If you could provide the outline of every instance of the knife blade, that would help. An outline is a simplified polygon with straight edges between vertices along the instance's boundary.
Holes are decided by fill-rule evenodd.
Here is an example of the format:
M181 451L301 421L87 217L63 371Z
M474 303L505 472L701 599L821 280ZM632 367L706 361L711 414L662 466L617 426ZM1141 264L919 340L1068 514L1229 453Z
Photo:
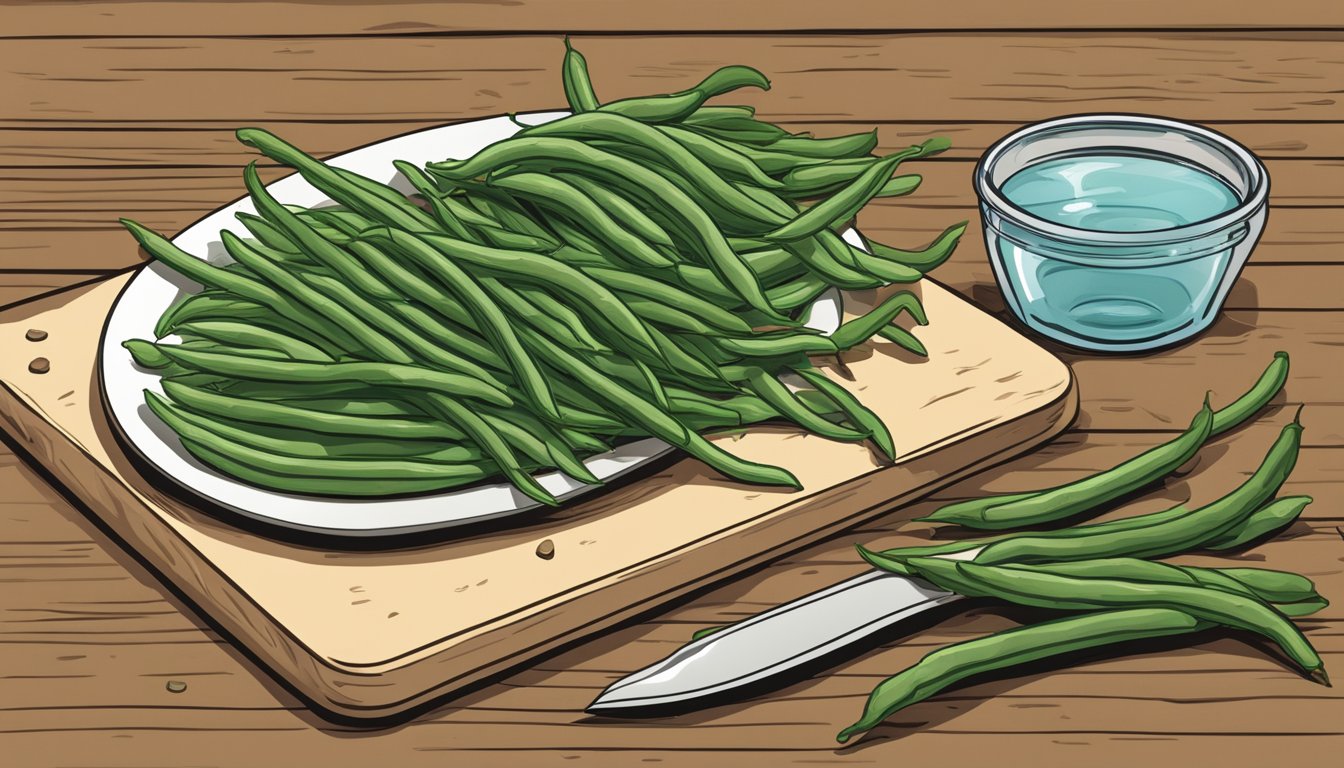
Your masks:
M720 696L823 657L908 618L962 598L918 579L877 570L868 572L771 609L684 645L665 659L625 677L606 688L585 710L592 714L629 713L684 705L697 699ZM956 560L976 554L957 553Z

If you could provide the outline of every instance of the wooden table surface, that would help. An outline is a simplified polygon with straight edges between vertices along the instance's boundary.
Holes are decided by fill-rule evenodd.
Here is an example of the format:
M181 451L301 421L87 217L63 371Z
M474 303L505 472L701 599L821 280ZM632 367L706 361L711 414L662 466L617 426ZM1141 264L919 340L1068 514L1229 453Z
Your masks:
M1004 314L981 242L970 182L972 163L990 142L1026 122L1086 110L1145 112L1206 123L1248 145L1264 158L1272 176L1271 214L1265 235L1216 325L1193 342L1152 356L1101 357L1052 348L1074 367L1083 403L1076 427L1047 447L645 619L535 663L405 724L374 730L327 723L276 683L148 572L9 446L0 443L0 757L5 765L116 766L293 765L729 765L941 763L1335 765L1344 746L1344 692L1311 685L1259 642L1224 632L974 684L904 710L856 746L836 750L833 734L853 719L871 687L936 646L1012 625L1022 612L981 608L954 616L748 701L676 718L621 722L586 716L580 710L609 682L666 654L697 628L731 621L864 570L849 547L856 541L885 547L927 539L930 527L904 522L946 500L1068 481L1167 439L1184 425L1208 387L1221 402L1245 388L1278 348L1293 355L1287 393L1261 420L1205 448L1192 470L1134 503L1134 512L1217 496L1251 472L1279 426L1304 404L1305 447L1286 491L1315 496L1302 521L1235 560L1305 572L1336 605L1301 623L1328 663L1344 668L1344 511L1344 297L1344 12L1337 2L1142 2L1017 4L986 0L932 3L832 2L328 2L5 2L0 14L0 305L135 264L138 251L114 221L124 214L171 233L241 194L240 165L253 155L231 139L237 125L264 125L317 154L329 154L427 125L559 105L560 32L572 32L588 57L603 98L677 88L722 63L749 63L771 74L775 89L752 99L768 119L824 133L877 124L888 149L934 134L950 136L956 148L921 168L927 181L915 196L865 209L859 225L880 239L902 244L926 239L951 221L970 218L972 231L937 277L991 311Z

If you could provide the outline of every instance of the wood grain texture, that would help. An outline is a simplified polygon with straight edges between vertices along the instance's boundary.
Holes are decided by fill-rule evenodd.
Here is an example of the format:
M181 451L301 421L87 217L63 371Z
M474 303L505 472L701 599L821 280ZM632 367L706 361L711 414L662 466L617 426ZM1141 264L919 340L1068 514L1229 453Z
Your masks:
M5 4L2 37L142 35L200 36L249 35L453 35L529 31L550 35L556 31L668 32L688 29L761 32L1026 28L1139 28L1336 27L1340 21L1336 6L1327 0L1291 0L1272 5L1219 3L1209 0L1175 3L1158 0L1127 0L1109 5L1105 14L1066 0L1052 0L1010 7L993 0L968 0L958 4L922 3L893 4L879 0L834 0L824 3L783 3L776 0L744 0L727 3L710 0L686 0L673 4L629 2L625 0L510 0L503 2L426 2L350 3L337 0L196 2L190 4L127 2L120 0L82 2L89 12L72 14L64 1L22 0Z
M1343 746L1341 694L1304 683L1262 646L1215 634L1192 646L1145 649L955 689L901 714L859 747L836 750L831 735L854 716L871 686L932 648L1037 616L970 610L745 702L679 718L626 722L587 719L579 710L605 685L668 651L696 629L737 619L857 572L851 542L890 544L927 539L932 530L901 522L944 500L1039 487L1080 477L1169 438L1209 386L1237 391L1279 347L1293 354L1293 374L1280 406L1258 423L1210 445L1190 474L1136 502L1133 512L1216 493L1243 479L1295 402L1305 403L1306 447L1287 491L1316 496L1302 523L1237 559L1310 573L1337 605L1303 626L1334 667L1344 648L1341 633L1344 411L1336 382L1344 363L1336 285L1344 278L1344 223L1330 162L1344 158L1339 96L1341 13L1336 2L1219 2L1005 3L552 2L12 2L0 3L0 38L49 37L0 44L0 193L23 210L0 223L0 269L49 270L43 275L0 271L0 303L60 280L50 270L111 268L138 259L112 219L129 212L170 233L237 195L235 126L260 122L322 155L448 120L557 105L558 32L602 32L582 42L605 89L616 96L687 79L718 62L740 60L771 69L777 88L753 99L768 117L832 133L879 124L884 147L945 133L963 162L1021 123L1068 112L1109 110L1158 113L1206 122L1273 160L1274 193L1295 189L1298 204L1278 197L1266 234L1217 326L1191 344L1145 357L1104 358L1060 352L1077 373L1082 400L1078 429L1041 450L950 487L924 503L820 543L723 586L513 673L404 727L359 732L326 725L125 552L31 467L0 446L0 751L20 766L257 765L262 755L295 765L779 765L995 762L1044 766L1110 765L1333 766ZM964 165L924 163L928 191L961 195L938 209L915 198L864 212L864 229L896 244L926 239L949 221L974 216ZM1003 309L973 234L939 275L961 293L996 313ZM98 175L117 170L164 180L158 191ZM16 177L68 170L44 191ZM182 694L165 690L168 679L189 683ZM692 30L689 36L653 37L646 33Z
M233 123L124 122L98 126L73 121L69 124L46 124L40 127L14 125L0 130L0 168L223 168L235 171L250 161L259 159L255 152L235 141ZM989 145L1023 124L1004 120L974 123L886 120L839 122L804 120L778 121L794 132L810 131L819 136L833 136L876 128L879 133L879 152L890 152L933 136L946 136L953 144L940 158L975 161ZM1344 158L1344 140L1332 123L1276 122L1219 122L1210 125L1247 146L1264 160L1302 159L1337 160ZM314 156L325 157L397 135L440 125L439 121L300 122L267 119L266 127L298 144Z
M810 120L1031 121L1073 112L1125 109L1195 120L1341 120L1344 104L1334 94L1344 68L1338 53L1344 31L1227 32L1216 36L1195 33L917 34L598 37L576 39L586 55L599 96L605 100L687 87L721 64L750 64L771 75L771 91L742 94L771 119ZM558 74L564 47L559 35L539 38L369 38L12 40L0 48L0 90L12 95L6 125L97 124L206 121L234 126L269 120L316 122L378 121L441 122L503 113L553 109L563 103Z

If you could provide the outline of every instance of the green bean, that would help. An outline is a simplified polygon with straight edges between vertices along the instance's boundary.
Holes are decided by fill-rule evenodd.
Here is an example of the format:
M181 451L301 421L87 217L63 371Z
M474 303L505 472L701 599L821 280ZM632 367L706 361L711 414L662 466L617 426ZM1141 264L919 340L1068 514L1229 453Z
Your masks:
M838 253L847 253L851 259L855 268L867 274L874 276L887 283L913 283L921 279L924 274L913 268L899 263L877 258L861 248L853 247L833 231L823 231L816 234L816 239L825 247Z
M549 317L559 323L571 333L581 347L589 349L600 354L612 354L613 350L594 336L578 313L543 289L530 286L518 286L513 290Z
M830 138L817 139L813 138L783 137L771 143L770 148L777 151L789 152L807 157L827 159L855 158L865 156L876 149L878 142L877 129L871 131Z
M172 379L163 379L164 393L180 404L207 416L229 418L261 424L353 437L387 437L389 433L406 440L460 440L465 435L453 426L424 418L371 417L331 413L316 408L237 397L184 385Z
M709 124L719 120L730 118L738 119L743 118L753 118L755 114L755 108L747 105L737 105L735 106L724 106L702 107L686 117L683 122L689 124ZM779 129L781 134L783 129Z
M646 324L646 328L654 339L663 355L666 362L662 365L669 373L692 382L699 388L707 392L729 392L736 389L724 379L714 361L703 353L698 347L688 344L686 335L671 336L654 326Z
M201 415L174 405L147 390L146 399L153 411L171 425L162 412L167 412L178 422L190 425L196 430L179 434L204 441L198 430L207 431L222 439L279 457L308 458L414 459L418 462L453 464L476 462L482 458L479 450L474 447L460 444L447 446L433 442L390 438L366 439L336 438L318 433L253 424L242 426L227 420Z
M746 461L713 445L665 412L659 410L633 392L619 385L583 361L556 347L543 345L543 353L555 366L602 400L603 404L632 423L646 430L649 434L684 450L693 457L731 478L763 485L780 485L799 489L800 485L793 475L782 468ZM526 334L533 333L524 328Z
M322 237L296 215L272 197L259 178L254 164L249 164L244 173L245 184L259 212L295 241L304 252L360 290L376 298L394 300L399 297L380 281L371 279L358 265L357 261L344 250ZM238 243L242 243L249 253L258 254L262 253L248 245L225 230L220 234L227 248L231 238Z
M799 206L782 196L782 192L778 194L770 189L758 187L748 183L732 181L732 186L744 195L752 199L785 221L797 215L799 211ZM763 239L756 239L762 248L774 246L777 244Z
M725 116L709 123L685 121L684 125L699 132L721 140L735 143L741 146L743 150L752 149L758 146L766 147L778 140L790 136L787 132L777 126L766 122L744 117Z
M832 339L825 336L786 332L784 333L761 333L749 338L725 338L715 339L714 343L727 352L743 357L756 358L770 358L794 355L833 355L842 350Z
M341 329L299 308L289 299L268 285L210 264L187 253L156 233L129 219L120 219L122 223L152 256L186 277L209 288L218 288L268 307L287 320L307 328L312 333L342 348L348 349L357 346L356 342Z
M760 72L749 67L735 65L719 68L691 89L673 94L619 100L602 105L598 110L615 113L644 122L678 122L695 112L707 99L744 87L755 87L767 91L770 86L769 80Z
M224 346L212 339L196 336L186 335L178 346L183 349L217 352L221 351L246 357L278 361L293 359L286 353L275 349L256 347Z
M657 302L633 296L622 296L622 299L633 312L652 325L679 332L704 335L720 333L694 316L682 310Z
M873 309L859 317L844 323L828 337L795 333L771 334L763 333L747 339L722 338L715 342L725 350L747 357L770 357L800 354L834 354L864 342L890 323L902 312L908 312L921 324L927 324L927 319L917 297L908 291L900 291L889 296Z
M734 150L742 154L768 175L784 174L795 168L823 163L824 161L783 152L772 151L768 145L774 140L756 142L744 141L741 132L729 132L698 126L689 126L698 133L727 144Z
M573 297L571 306L596 325L612 331L611 343L620 345L633 356L644 356L648 362L663 363L663 355L647 329L611 291L578 270L553 259L535 254L478 246L438 235L424 235L420 238L394 231L370 234L376 239L384 238L400 248L433 274L447 267L457 268L453 261L460 260L489 274L513 279Z
M465 307L475 323L509 362L512 370L529 399L544 413L553 418L559 418L553 394L535 362L519 342L515 331L498 305L468 273L424 239L432 235L417 236L393 230L385 230L388 241L426 270ZM484 248L459 241L452 241L474 248Z
M324 323L339 328L355 340L356 346L348 352L366 352L377 358L385 359L395 363L411 363L411 357L376 326L354 315L348 308L330 300L325 294L313 288L296 275L283 269L228 231L222 231L221 238L226 249L231 256L254 271L269 284L305 308L312 314L321 318Z
M764 173L761 168L742 153L711 137L673 125L662 125L658 128L683 146L704 163L714 169L765 189L780 189L786 186L784 182L772 178Z
M450 194L445 193L440 190L434 178L425 173L420 167L405 161L394 161L394 165L421 195L430 203L441 223L456 222L462 226L499 228L503 225L497 220L481 213L458 201ZM457 227L449 227L451 233Z
M217 441L208 445L185 437L181 443L194 456L210 466L254 485L290 493L323 496L372 497L440 491L468 484L489 476L494 470L489 462L472 465L457 465L458 469L453 478L441 473L435 476L415 479L352 479L344 471L345 467L325 468L336 477L319 476L300 469L301 474L281 474L260 469L237 456L238 449L228 450L228 444ZM351 460L331 460L346 463L359 463Z
M584 222L584 228L611 247L642 264L654 267L669 267L674 263L650 245L615 221L591 198L581 190L559 177L536 173L518 173L492 179L490 185L536 201L545 206L554 208L573 220Z
M1292 523L1313 500L1311 496L1292 496L1275 500L1252 513L1239 527L1218 538L1203 545L1206 549L1219 551L1238 548L1271 532L1282 528Z
M1181 566L1130 558L1110 558L1075 562L1034 565L1032 569L1041 572L1072 577L1113 579L1144 583L1205 587L1253 598L1262 602L1274 604L1301 603L1321 599L1310 580L1297 574L1257 568L1205 568L1194 566Z
M796 258L785 248L766 246L756 249L743 249L742 258L763 282L767 283L800 275L806 270L801 270Z
M802 403L799 398L773 375L767 371L757 368L747 376L747 388L785 417L793 421L808 431L829 439L850 442L864 441L872 436L868 431L861 431L830 422Z
M478 281L491 297L498 302L502 309L541 332L553 341L572 348L594 353L611 353L610 349L592 339L596 345L588 343L591 336L582 339L574 333L572 328L538 305L529 297L523 295L512 287L493 277L479 277Z
M272 443L256 433L243 430L214 430L203 427L201 421L178 409L173 408L152 392L146 391L146 402L151 410L180 436L269 473L302 475L335 479L376 480L436 479L444 482L458 484L482 479L489 475L471 455L473 451L463 450L455 453L464 459L454 462L383 458L329 458L316 454L304 456L283 455L242 442L239 438L246 438L249 443ZM217 429L223 426L216 422L209 422Z
M693 196L702 195L710 202L759 225L776 226L787 220L741 192L686 147L656 128L623 116L599 111L576 116L530 128L525 135L542 137L549 136L587 140L598 138L641 148L688 180L692 186L684 191Z
M429 206L435 218L445 231L455 236L469 240L471 236L463 220L445 203L445 196L440 193L433 181L424 171L417 166L408 162L398 160L392 163L401 174L416 190Z
M690 155L694 168L675 162L667 153L634 143L609 140L589 140L587 145L634 162L654 172L666 182L677 188L706 212L721 232L727 235L754 235L763 233L788 221L795 212L791 208L787 214L761 202L762 193L769 195L769 191L727 181ZM671 142L682 153L681 146ZM674 223L673 229L681 231Z
M1260 377L1250 389L1227 406L1215 412L1210 436L1221 434L1239 425L1259 411L1273 399L1286 383L1289 371L1289 357L1287 352L1278 351Z
M467 397L502 406L512 405L513 401L504 393L487 382L461 375L396 363L354 362L320 363L293 361L280 362L248 358L238 355L182 349L168 345L155 345L171 361L198 371L220 375L287 383L346 381Z
M122 346L131 354L135 364L142 368L158 370L168 368L172 363L171 359L165 354L153 343L136 339L122 341Z
M977 556L977 562L992 564L1004 562L1041 562L1109 557L1156 557L1183 551L1221 540L1275 494L1293 468L1300 443L1301 427L1295 422L1285 427L1270 449L1261 465L1245 483L1214 502L1161 524L1119 533L1097 533L1060 538L1024 536L992 544Z
M675 244L666 231L625 197L581 174L560 173L559 177L576 187L607 211L609 215L638 236L655 245L673 248Z
M1228 567L1215 569L1187 568L1187 570L1202 572L1212 571L1236 581L1268 602L1279 603L1287 603L1300 602L1319 597L1311 580L1298 574L1268 569L1239 567Z
M264 400L303 402L306 408L309 397L324 400L343 397L384 397L401 398L405 396L405 392L348 381L306 383L299 385L292 383L261 381L207 373L180 366L173 365L176 371L163 374L171 380L216 392L239 397Z
M1160 480L1190 460L1207 439L1212 422L1212 412L1207 399L1189 426L1179 437L1155 447L1117 466L1084 479L1002 503L979 499L943 507L920 520L935 522L950 522L972 528L995 530L1036 525L1068 518L1080 514Z
M1287 354L1279 351L1250 390L1220 411L1211 414L1206 427L1192 423L1191 427L1179 437L1101 473L1075 483L1040 491L1024 498L999 501L992 497L945 506L923 519L927 521L956 523L967 527L997 529L1039 524L1079 514L1164 477L1191 458L1213 432L1215 422L1225 431L1237 425L1259 410L1275 396L1286 379L1289 363ZM1229 414L1220 422L1216 414L1220 412ZM1202 422L1204 413L1202 409L1196 420ZM1099 494L1094 498L1088 498L1087 493Z
M878 242L869 240L868 245L874 256L899 263L916 269L926 274L949 258L965 229L967 222L962 222L948 228L936 238L932 244L922 251L913 252L896 249Z
M553 249L553 245L534 236L512 232L508 230L490 227L481 227L476 230L481 236L470 236L462 239L475 244L481 244L504 249L528 251L539 253L548 253Z
M241 211L234 215L258 241L271 248L287 252L296 256L302 255L300 249L277 227L259 216Z
M595 436L581 430L568 427L558 427L556 431L564 442L576 450L585 452L589 454L598 454L607 452L611 450L611 445Z
M785 249L813 273L830 285L851 290L871 288L879 286L881 282L868 275L862 273L838 260L813 237L785 243Z
M307 396L306 391L291 394L297 394L306 408L336 414L347 414L361 416L379 416L425 418L425 412L398 398L401 393L392 392L386 393L383 389L363 393L380 399L312 398ZM239 390L229 389L228 394L237 394Z
M161 382L164 391L173 401L202 414L218 418L240 420L262 425L271 425L333 435L375 437L394 435L403 439L444 440L456 441L465 437L461 431L445 423L421 418L374 417L331 413L309 407L237 397L186 385L174 379L166 379Z
M669 401L669 410L679 418L687 416L697 416L720 423L736 426L741 426L741 420L737 411L722 406L712 399L700 396L687 390L679 390L669 387L667 393Z
M1029 626L1019 627L937 649L923 657L917 664L879 684L870 695L861 718L838 734L837 741L845 744L854 736L870 730L899 710L928 698L964 679L1001 669L1009 669L1055 656L1108 645L1196 632L1211 627L1213 623L1195 618L1181 610L1145 607L1100 612L1066 617Z
M294 338L313 335L310 330L283 317L266 306L222 292L212 290L189 296L183 301L175 305L160 318L155 329L155 338L162 338L172 333L174 328L184 324L211 319L237 321L247 321L253 325L266 327ZM312 340L322 342L321 337Z
M828 227L834 222L850 220L882 188L897 165L907 159L929 155L944 150L948 145L946 140L931 139L921 144L887 156L859 175L851 184L811 207L785 225L769 233L768 238L781 241L791 241L806 238Z
M1256 599L1206 587L1137 584L1116 579L1071 577L1050 573L1046 568L1017 564L1001 567L928 558L917 558L908 562L924 577L943 587L945 573L954 572L960 594L994 597L1031 607L1088 611L1127 607L1152 607L1179 610L1201 620L1259 634L1275 642L1301 669L1318 682L1325 682L1322 660L1295 625L1273 609Z
M832 401L852 424L867 431L874 443L887 458L895 460L896 452L893 440L889 430L879 416L860 402L848 389L836 383L814 368L802 368L794 371L814 388Z
M593 89L589 75L586 60L582 54L573 47L568 36L564 40L566 49L562 71L562 80L563 88L568 105L573 112L580 113L596 109L600 104Z
M928 320L917 296L909 291L896 291L887 297L873 309L861 316L842 324L830 337L839 349L849 349L871 338L903 312L908 312L919 325L927 325Z
M1028 537L1043 539L1053 539L1083 537L1092 535L1115 534L1154 526L1189 515L1189 511L1182 504L1162 511L1073 527L1027 533L1023 532L957 540L939 544L893 548L875 554L884 559L883 568L907 575L913 575L913 571L899 564L913 557L926 557L952 554L985 548L994 543ZM860 554L868 551L859 546Z
M539 212L531 209L501 189L486 185L475 185L470 188L463 187L460 191L468 202L495 220L493 225L477 227L482 230L490 228L527 235L547 245L552 249L562 245L539 221Z
M475 318L465 307L419 273L412 270L370 243L361 241L352 244L351 251L369 269L409 298L423 303L445 319L441 320L422 309L405 302L387 304L388 308L412 326L421 330L447 349L455 350L497 371L509 370L504 360L474 333L477 328ZM445 320L460 327L456 328L446 325Z
M616 252L604 246L584 232L580 227L559 216L547 216L544 221L566 245L563 249L563 256L562 260L569 261L575 251L582 252L587 260L614 267L625 268L626 263L633 269L634 262L625 258L624 254Z
M878 335L921 357L928 357L927 349L922 342L909 331L896 325L887 325L878 331Z
M766 290L767 296L774 305L782 309L792 309L810 304L829 289L830 285L822 278L813 274L809 274L783 285Z
M498 387L502 384L500 379L475 362L460 355L431 340L384 308L360 295L349 287L334 278L317 275L305 275L301 279L331 299L332 303L349 310L354 315L382 330L384 334L424 362L443 369L489 382ZM389 362L412 362L408 355L404 361L392 357Z
M665 283L632 272L600 267L585 267L580 270L611 289L657 302L670 307L683 309L715 328L725 333L750 334L753 328L738 316L690 292L680 290Z
M713 401L717 407L735 412L738 423L745 425L776 418L780 415L764 401L754 395L744 393Z
M572 453L557 436L538 421L533 422L533 429L522 428L511 420L516 414L503 415L486 411L481 414L484 422L501 435L505 442L538 465L544 467L555 467L579 482L601 485L601 481L588 470Z
M532 499L548 506L558 506L558 501L528 473L518 461L512 449L502 436L477 413L454 398L435 392L429 392L424 400L434 415L441 416L458 427L490 456L514 487Z
M451 165L430 164L430 172L453 178L472 178L500 166L542 160L564 169L590 173L634 194L679 218L697 237L704 254L716 271L750 307L783 321L788 320L769 305L754 274L729 247L716 225L694 201L655 172L611 153L600 151L572 139L536 138L524 143L504 143L493 145L464 163Z
M434 220L426 213L412 204L400 193L347 170L334 168L314 158L269 132L258 128L241 128L235 134L241 143L256 148L266 156L295 169L317 189L342 205L372 218L383 219L398 226L415 230L435 228ZM258 210L265 218L283 226L283 221L278 221L267 212Z
M228 321L201 320L196 322L179 324L175 330L180 334L187 333L205 337L226 344L274 349L294 359L318 362L334 362L333 358L321 349L298 339L258 326Z

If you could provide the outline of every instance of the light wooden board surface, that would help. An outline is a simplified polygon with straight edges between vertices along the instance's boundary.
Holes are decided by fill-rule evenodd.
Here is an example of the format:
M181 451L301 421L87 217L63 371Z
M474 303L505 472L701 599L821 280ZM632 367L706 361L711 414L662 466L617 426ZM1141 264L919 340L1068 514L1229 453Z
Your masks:
M795 429L767 427L719 440L744 460L788 466L804 486L798 493L731 483L689 459L547 515L529 512L530 524L505 524L466 538L422 537L398 550L336 551L318 541L282 542L220 522L139 472L117 442L94 384L101 324L131 273L14 307L0 316L0 343L13 352L0 360L0 425L94 512L242 643L320 707L348 717L385 718L412 709L689 592L852 524L1042 443L1065 429L1077 409L1069 368L1004 325L936 284L916 286L932 322L918 333L930 354L920 361L885 341L850 351L842 357L852 380L833 374L894 428L897 464L882 462L866 445L822 440ZM860 313L881 299L850 294L845 311ZM555 555L545 560L534 554L541 541L551 540ZM27 362L40 355L51 369L35 374ZM24 340L32 327L49 334L39 343Z
M1344 525L1344 417L1337 373L1344 369L1344 312L1334 286L1344 279L1344 209L1329 180L1344 154L1337 71L1343 15L1335 2L1232 3L1197 0L1184 3L718 3L712 14L681 4L241 3L28 3L0 6L0 36L41 36L19 55L0 45L0 70L80 78L137 77L159 87L139 114L107 113L118 84L48 86L33 76L5 78L11 97L0 106L0 191L23 189L17 216L0 210L0 282L16 299L37 281L83 280L51 271L122 268L139 258L112 218L126 213L173 232L238 194L218 178L245 157L230 136L236 124L263 124L319 153L330 153L439 121L443 112L486 114L501 102L475 73L414 74L394 92L352 76L337 91L369 106L349 118L283 117L303 74L249 75L238 37L274 34L273 49L318 50L337 43L368 70L402 69L420 43L447 46L486 32L501 58L529 59L555 35L511 36L518 29L609 30L597 68L628 93L640 86L626 71L668 65L664 50L707 62L742 60L787 70L789 52L808 46L811 74L780 72L766 115L831 133L877 125L884 145L892 148L936 132L954 137L953 162L921 164L929 194L864 212L863 229L897 244L929 238L948 220L975 219L968 164L988 143L1031 119L1087 110L1154 112L1209 123L1271 159L1273 209L1265 236L1219 323L1192 344L1147 357L1099 358L1054 350L1074 367L1082 400L1076 428L1049 447L938 492L932 500L853 530L518 671L405 727L367 732L325 725L117 546L37 470L0 449L0 708L0 747L21 765L108 766L256 765L261 754L292 765L675 765L958 764L1105 765L1334 766L1344 745L1344 693L1303 683L1261 646L1216 633L1187 648L1144 648L962 687L908 710L860 746L837 751L830 738L855 716L871 686L934 647L1037 617L980 611L957 615L741 704L665 721L594 722L578 711L607 683L665 654L696 629L741 617L858 572L852 542L919 542L932 532L903 521L950 499L1033 488L1081 477L1170 438L1208 387L1238 389L1280 348L1294 356L1284 402L1306 404L1307 444L1287 491L1316 496L1305 522L1242 557L1251 564L1302 570L1338 603L1344 594L1344 545L1334 527ZM1218 440L1188 477L1139 500L1137 509L1220 494L1248 473L1289 413L1281 407L1258 424ZM938 277L963 295L996 312L1003 307L977 242L969 236ZM554 60L535 56L548 73L518 73L503 84L529 108L553 107ZM1340 613L1333 607L1303 626L1333 667L1344 652ZM153 59L189 48L203 63L195 74L155 71ZM202 87L225 92L227 114L192 93ZM649 32L692 30L663 46L648 46ZM146 72L110 76L132 56ZM807 115L819 98L843 114ZM889 59L865 73L873 45ZM190 683L182 695L164 690L169 679ZM158 187L136 185L127 177L162 178ZM77 172L37 184L57 167ZM774 42L783 56L759 57Z

